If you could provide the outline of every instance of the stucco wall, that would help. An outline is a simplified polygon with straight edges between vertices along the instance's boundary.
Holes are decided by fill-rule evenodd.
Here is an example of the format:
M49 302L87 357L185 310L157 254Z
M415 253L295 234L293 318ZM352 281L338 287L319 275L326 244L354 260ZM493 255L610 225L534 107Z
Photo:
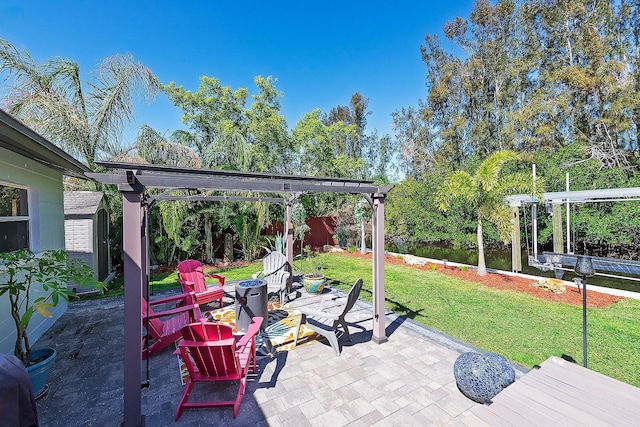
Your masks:
M64 218L62 174L58 171L0 147L0 183L26 187L28 191L30 226L29 232L31 249L36 253L48 249L64 249ZM15 341L15 327L9 315L9 302L7 294L0 297L0 353L13 353ZM44 318L35 313L29 328L29 335L32 346L37 347L36 340L66 311L66 304L62 303L53 309L51 318ZM38 297L37 292L32 297Z

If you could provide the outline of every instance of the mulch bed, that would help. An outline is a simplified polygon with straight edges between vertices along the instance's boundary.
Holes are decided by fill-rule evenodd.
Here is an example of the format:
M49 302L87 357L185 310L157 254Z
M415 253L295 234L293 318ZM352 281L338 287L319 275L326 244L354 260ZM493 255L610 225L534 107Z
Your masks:
M478 276L475 269L461 270L457 267L451 266L444 267L442 264L434 264L428 263L423 266L417 266L405 264L403 259L390 255L385 255L385 263L401 265L422 270L432 271L435 265L435 270L441 273L459 278L465 280L482 283L483 285L499 289L513 290L525 293L541 299L556 302L560 302L582 307L583 301L583 297L581 292L576 288L567 285L566 293L555 293L549 290L534 286L532 285L539 280L534 280L502 274L488 272L486 276ZM587 289L587 305L590 307L604 307L624 299L623 297L597 292ZM358 252L349 253L350 256L371 259L371 254L362 255Z

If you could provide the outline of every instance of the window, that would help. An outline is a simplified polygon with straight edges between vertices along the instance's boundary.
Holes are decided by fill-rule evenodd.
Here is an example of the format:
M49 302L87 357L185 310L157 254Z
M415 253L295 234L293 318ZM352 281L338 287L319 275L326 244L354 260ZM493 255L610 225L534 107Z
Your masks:
M0 184L0 252L7 252L29 247L29 220L27 190L15 187Z

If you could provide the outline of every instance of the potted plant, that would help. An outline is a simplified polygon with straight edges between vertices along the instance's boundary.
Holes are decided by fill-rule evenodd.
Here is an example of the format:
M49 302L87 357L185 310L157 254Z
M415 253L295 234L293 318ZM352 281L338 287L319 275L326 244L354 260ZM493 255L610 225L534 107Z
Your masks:
M32 350L28 334L28 325L36 313L44 317L51 317L50 309L55 306L62 300L66 301L75 294L67 288L68 281L72 281L81 286L103 287L102 283L94 279L90 266L78 260L69 260L64 250L47 250L37 255L29 249L22 249L17 251L0 253L0 296L8 295L10 306L10 313L15 325L16 336L14 355L20 359L30 373L33 392L38 397L46 388L46 382L50 368L56 353L53 349Z
M322 266L317 257L317 254L307 245L304 249L306 255L306 259L310 262L311 272L303 275L303 282L307 291L311 293L319 293L323 291L326 281L326 277L320 272Z

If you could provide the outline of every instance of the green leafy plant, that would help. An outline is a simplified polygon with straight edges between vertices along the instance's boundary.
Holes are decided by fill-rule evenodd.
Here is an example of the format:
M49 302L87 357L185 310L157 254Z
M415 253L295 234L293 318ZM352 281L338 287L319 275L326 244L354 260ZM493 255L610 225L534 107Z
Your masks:
M295 203L292 208L292 219L293 225L294 237L299 239L302 245L304 241L305 233L311 228L305 223L307 216L306 209L302 203Z
M338 226L335 233L333 236L334 240L337 241L339 246L346 246L347 240L349 238L350 232L349 234L349 229L345 226Z
M433 264L429 264L427 268L428 270L433 271L437 270L437 265Z
M30 322L36 313L44 317L51 317L50 309L54 307L62 300L67 301L76 294L67 288L67 282L72 281L81 286L93 286L103 291L104 285L93 277L91 267L79 260L70 260L64 250L49 250L37 255L27 248L12 252L0 253L0 296L7 294L9 298L11 315L16 328L16 337L14 353L27 367L31 364L31 349L27 330Z
M466 266L460 266L458 267L460 271L467 271L468 269L468 267Z
M310 267L311 272L306 274L305 276L310 277L322 277L323 275L321 271L324 268L318 257L316 252L311 250L310 246L308 245L303 248L305 255Z
M266 239L268 246L262 246L267 252L271 252L276 251L276 252L285 253L286 247L286 239L282 233L278 233L274 236L267 236Z

